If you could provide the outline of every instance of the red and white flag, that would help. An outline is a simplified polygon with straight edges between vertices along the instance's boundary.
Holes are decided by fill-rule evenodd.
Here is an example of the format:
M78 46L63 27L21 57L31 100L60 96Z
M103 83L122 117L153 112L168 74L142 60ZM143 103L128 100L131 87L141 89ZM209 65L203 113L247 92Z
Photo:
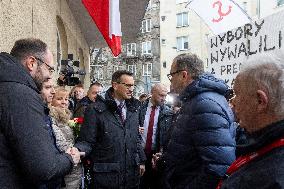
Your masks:
M119 0L82 0L82 2L97 26L99 30L102 34L104 38L111 50L114 56L118 56L121 52L121 35L122 37L121 28L120 15L119 4Z
M208 26L213 32L216 35L238 27L250 22L250 18L246 13L237 3L232 0L192 0L188 3L187 7L191 9L205 21Z

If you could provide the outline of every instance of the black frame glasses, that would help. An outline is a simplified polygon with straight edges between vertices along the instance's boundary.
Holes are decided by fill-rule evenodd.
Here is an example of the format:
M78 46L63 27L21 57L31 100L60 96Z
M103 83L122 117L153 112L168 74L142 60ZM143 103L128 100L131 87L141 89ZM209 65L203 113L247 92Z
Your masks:
M117 82L118 84L122 84L128 89L132 87L135 88L135 85L133 84L127 84L123 82Z
M41 63L46 65L50 73L56 72L54 71L56 70L41 59L37 57L35 57L35 59L41 62Z
M168 80L169 78L170 82L173 76L174 75L183 71L186 71L184 70L177 70L177 71L167 74Z

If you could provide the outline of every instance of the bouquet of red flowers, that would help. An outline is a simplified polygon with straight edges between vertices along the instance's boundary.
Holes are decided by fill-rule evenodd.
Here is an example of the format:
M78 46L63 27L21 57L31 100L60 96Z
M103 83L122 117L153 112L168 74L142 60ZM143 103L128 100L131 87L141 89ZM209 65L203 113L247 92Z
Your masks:
M75 138L77 138L80 132L80 128L84 120L84 118L82 117L77 117L79 118L75 118L71 120L69 120L69 125L73 130L73 131Z

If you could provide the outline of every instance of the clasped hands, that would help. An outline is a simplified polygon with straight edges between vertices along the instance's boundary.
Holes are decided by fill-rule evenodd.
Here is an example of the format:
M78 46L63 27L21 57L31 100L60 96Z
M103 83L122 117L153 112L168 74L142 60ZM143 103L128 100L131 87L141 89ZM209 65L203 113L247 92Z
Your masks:
M69 147L66 151L65 153L69 154L71 156L74 163L74 167L75 166L79 165L77 164L81 162L81 156L85 156L85 152L81 152L75 147Z

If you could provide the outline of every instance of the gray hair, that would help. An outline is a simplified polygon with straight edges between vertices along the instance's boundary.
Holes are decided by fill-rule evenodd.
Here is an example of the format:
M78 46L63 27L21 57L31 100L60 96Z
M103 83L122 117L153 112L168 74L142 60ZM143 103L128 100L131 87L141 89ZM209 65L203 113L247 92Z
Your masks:
M186 70L191 76L194 80L198 78L203 72L204 74L204 66L203 62L197 55L188 53L183 53L185 54L181 54L174 58L173 62L177 64L176 65L177 70Z
M282 63L284 60L274 54L265 54L263 55L259 55L255 56L248 60L242 68L238 76L242 78L243 81L251 83L250 89L260 89L264 90L267 94L269 99L268 106L269 111L275 115L283 116L284 112L284 63Z

